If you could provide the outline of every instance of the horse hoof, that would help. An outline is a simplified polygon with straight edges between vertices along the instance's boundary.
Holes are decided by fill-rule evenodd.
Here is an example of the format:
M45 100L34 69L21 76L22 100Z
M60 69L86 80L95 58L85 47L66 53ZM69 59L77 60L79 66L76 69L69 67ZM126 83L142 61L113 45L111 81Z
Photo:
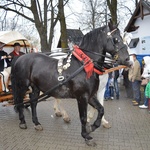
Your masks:
M93 139L89 140L85 140L85 142L88 146L95 147L97 145Z
M62 116L61 112L57 112L54 114L58 117L62 117Z
M64 122L69 123L70 123L71 120L68 116L67 118L63 118Z
M40 125L36 125L34 126L35 130L40 131L44 130L43 129L43 127L39 124Z
M19 124L19 127L22 129L27 129L27 125L25 124Z
M108 123L104 123L102 126L105 128L109 129L110 127L111 129L111 125Z

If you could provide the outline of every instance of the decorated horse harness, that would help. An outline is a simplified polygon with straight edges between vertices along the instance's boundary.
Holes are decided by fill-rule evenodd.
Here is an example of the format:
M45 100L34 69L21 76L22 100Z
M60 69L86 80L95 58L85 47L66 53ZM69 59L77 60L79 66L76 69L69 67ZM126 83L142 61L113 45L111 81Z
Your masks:
M85 73L86 71L86 77L89 78L90 78L93 73L94 72L99 75L108 74L106 73L112 72L116 70L118 70L122 68L124 68L127 66L123 66L123 65L111 68L110 69L104 68L104 71L101 71L95 67L95 66L92 59L87 56L79 47L75 45L74 48L74 49L70 55L68 57L66 62L67 62L64 66L63 63L63 58L61 59L59 59L57 67L59 75L58 77L58 81L63 81L65 79L63 75L62 76L63 70L67 70L70 66L71 60L72 55L74 55L82 64L83 62ZM116 60L118 56L116 55L114 58L114 60Z

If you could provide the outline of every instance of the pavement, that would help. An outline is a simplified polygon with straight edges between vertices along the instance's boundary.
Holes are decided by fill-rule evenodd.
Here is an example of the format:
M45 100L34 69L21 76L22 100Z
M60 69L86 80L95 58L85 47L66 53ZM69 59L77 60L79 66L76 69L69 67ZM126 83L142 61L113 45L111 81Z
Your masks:
M81 136L81 126L78 113L77 104L76 99L64 99L64 106L71 118L71 123L67 124L60 118L56 117L53 110L53 105L54 101L52 97L46 101L39 103L37 108L38 116L39 120L42 125L44 129L43 131L36 131L34 128L34 124L32 123L31 112L30 108L24 110L26 120L28 128L25 130L20 129L18 125L19 125L18 114L14 110L14 106L9 106L5 107L3 106L6 102L0 104L0 150L150 150L150 115L147 109L141 109L137 106L132 106L132 100L125 97L124 89L122 86L121 91L121 95L119 100L114 99L114 100L105 101L104 105L105 111L105 117L111 125L110 129L103 128L102 126L95 131L91 134L97 144L97 147L90 147L86 145L84 140Z

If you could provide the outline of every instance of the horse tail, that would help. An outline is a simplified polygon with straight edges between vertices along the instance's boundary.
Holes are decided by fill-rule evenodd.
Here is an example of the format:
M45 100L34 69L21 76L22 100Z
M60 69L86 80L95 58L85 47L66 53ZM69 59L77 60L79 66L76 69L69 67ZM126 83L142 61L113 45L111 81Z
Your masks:
M11 76L10 74L11 80L12 92L14 100L14 104L20 103L18 102L17 101L17 95L16 91L18 90L17 87L17 80L15 66L16 62L19 57L14 57L11 63Z

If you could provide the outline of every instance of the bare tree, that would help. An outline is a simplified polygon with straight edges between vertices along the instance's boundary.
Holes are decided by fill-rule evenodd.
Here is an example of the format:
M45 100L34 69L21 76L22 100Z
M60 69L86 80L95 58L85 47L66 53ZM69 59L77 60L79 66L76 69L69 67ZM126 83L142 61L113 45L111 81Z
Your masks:
M111 18L114 24L116 24L120 21L119 25L122 30L125 30L122 28L124 28L126 24L128 19L131 17L133 12L135 8L135 0L106 0L108 1L103 0L99 1L100 0L79 0L83 2L84 10L83 8L82 14L84 15L78 14L80 15L79 19L82 26L84 25L86 28L83 29L90 30L100 26L105 25L107 24L107 20L108 20Z
M117 0L107 0L107 4L110 11L111 17L111 21L112 19L113 24L117 24Z
M135 0L135 8L138 4L138 0Z
M105 24L106 20L105 21L106 9L106 5L105 1L93 0L81 0L79 1L83 2L83 11L79 18L81 24L83 24L84 28L83 30L90 30L100 26L104 24Z
M61 30L61 47L63 48L67 48L68 46L67 39L66 24L64 12L64 8L63 5L64 5L62 0L59 0L58 8L59 10L59 14L58 12L60 22Z
M31 0L27 1L23 0L4 0L0 2L0 9L5 10L5 12L6 16L8 12L12 12L16 14L15 17L20 16L28 20L34 24L38 32L40 39L41 45L41 49L43 52L52 50L51 49L52 41L54 33L54 28L59 20L61 21L60 17L62 17L59 12L60 12L59 9L62 9L61 12L63 11L64 4L60 2L62 2L62 0L39 0ZM68 0L64 0L65 4L69 1Z

